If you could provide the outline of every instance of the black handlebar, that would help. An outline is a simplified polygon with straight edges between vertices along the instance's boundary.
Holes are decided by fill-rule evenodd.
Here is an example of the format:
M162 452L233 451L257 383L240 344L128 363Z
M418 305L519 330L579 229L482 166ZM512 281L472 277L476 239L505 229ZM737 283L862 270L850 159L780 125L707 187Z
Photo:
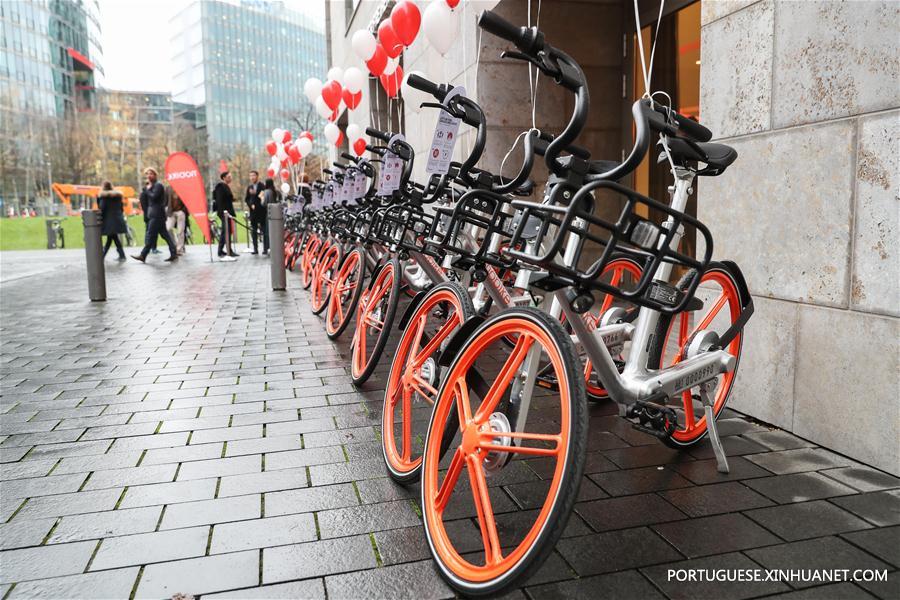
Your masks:
M686 116L676 112L674 116L677 123L680 129L699 142L707 142L711 139L713 135L711 131L698 122L693 120Z
M524 53L533 54L542 50L544 45L543 34L536 28L518 27L510 23L492 11L486 10L479 15L478 26L489 33L511 42Z
M443 102L450 88L445 85L439 85L424 78L416 74L410 74L407 79L407 83L412 87L431 95L439 102Z
M365 131L368 136L381 140L385 142L389 142L392 136L391 134L367 127Z

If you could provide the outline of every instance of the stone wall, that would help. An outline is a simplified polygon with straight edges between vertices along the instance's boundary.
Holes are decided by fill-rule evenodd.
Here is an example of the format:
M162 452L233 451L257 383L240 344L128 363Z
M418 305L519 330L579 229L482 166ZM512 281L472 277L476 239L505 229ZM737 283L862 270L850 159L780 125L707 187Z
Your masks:
M732 258L742 266L758 310L750 322L732 407L896 475L900 472L900 260L900 216L898 142L900 135L900 5L893 2L791 2L720 0L703 3L701 94L702 121L724 142L736 148L740 159L723 175L699 182L699 216L714 232L716 258Z

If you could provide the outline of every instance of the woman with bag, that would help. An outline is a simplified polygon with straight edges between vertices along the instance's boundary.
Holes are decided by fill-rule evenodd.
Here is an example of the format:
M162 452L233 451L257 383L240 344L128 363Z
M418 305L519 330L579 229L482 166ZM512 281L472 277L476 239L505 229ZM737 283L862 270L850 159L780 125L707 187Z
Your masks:
M112 184L108 181L103 181L101 192L98 197L98 203L101 214L101 220L102 224L101 233L107 237L103 252L104 257L114 242L118 253L118 260L122 261L126 260L123 246L119 238L120 234L127 235L127 224L124 217L123 201L123 194L113 189Z

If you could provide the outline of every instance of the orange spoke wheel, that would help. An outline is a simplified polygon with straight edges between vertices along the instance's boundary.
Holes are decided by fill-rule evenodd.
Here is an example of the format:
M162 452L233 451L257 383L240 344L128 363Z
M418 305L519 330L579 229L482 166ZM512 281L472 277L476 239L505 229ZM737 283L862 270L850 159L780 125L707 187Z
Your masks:
M465 595L497 594L532 574L551 553L566 524L578 492L583 468L588 418L583 377L572 340L557 320L533 308L513 308L502 312L481 325L458 352L439 391L427 434L422 470L422 505L426 534L432 554L444 579ZM532 510L503 514L503 504L502 478L493 478L514 459L539 462L546 476L541 494ZM555 392L536 387L530 401L530 412L516 417L524 399L516 392L526 370L536 368L536 363L543 363L560 384ZM450 521L471 518L480 535L480 546L473 552L472 536ZM501 340L511 334L517 337L512 349Z
M335 277L341 264L342 252L341 246L333 241L327 241L321 254L315 266L311 291L311 307L314 314L319 314L326 309L334 283Z
M356 314L356 327L351 345L351 380L356 385L361 385L369 378L376 368L388 339L396 311L400 290L400 265L397 258L392 258L377 271L368 287L362 295Z
M474 315L472 301L459 283L445 281L431 289L416 306L404 330L393 359L385 393L382 417L382 448L387 469L393 479L403 484L419 479L422 457L422 441L440 381L439 358L447 342L463 323ZM413 406L428 407L427 411L415 410Z
M667 368L684 360L688 345L696 332L706 329L714 331L721 336L741 314L741 302L737 281L727 265L715 263L703 274L695 296L703 302L703 307L695 311L686 311L668 318L661 318L657 328L657 338L661 341L651 353L651 367ZM693 445L703 439L708 431L703 406L697 394L697 388L682 392L680 406L676 399L671 404L678 415L678 426L672 437L665 441L668 445L679 448ZM711 393L713 397L713 412L717 418L726 404L732 389L740 359L742 344L742 334L738 334L724 350L737 359L735 370L719 375L716 387ZM678 282L682 289L686 282Z
M642 274L642 267L634 260L627 258L615 258L607 264L601 276L602 281L625 290L633 289ZM616 299L613 295L600 293L596 307L598 310L584 315L590 328L596 328L604 312L615 305L628 309L636 309L635 305ZM584 373L587 393L592 400L602 400L608 398L608 393L593 370L593 366L589 358L584 357Z
M357 247L347 254L342 263L334 283L329 300L325 318L326 324L326 333L329 339L335 339L341 335L351 321L363 291L363 282L365 274L365 259L364 250Z
M301 282L304 289L308 289L311 285L313 280L313 271L317 257L322 246L322 240L316 234L312 234L307 240L304 250L301 257Z

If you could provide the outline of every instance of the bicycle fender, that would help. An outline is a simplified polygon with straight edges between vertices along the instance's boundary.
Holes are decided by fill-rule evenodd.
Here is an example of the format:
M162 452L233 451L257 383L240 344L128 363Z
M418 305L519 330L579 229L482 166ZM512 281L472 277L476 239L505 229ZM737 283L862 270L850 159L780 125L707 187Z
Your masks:
M728 346L731 342L743 329L754 312L754 306L752 297L742 272L736 263L732 261L721 261L722 265L731 272L734 277L738 287L738 292L741 297L741 313L732 325L723 334L719 341L719 346L724 348Z
M486 319L477 315L470 318L459 327L452 335L449 339L445 348L442 353L438 362L440 366L448 367L453 359L454 359L463 345L468 339Z
M398 328L401 331L405 329L417 308L421 303L423 299L431 289L427 288L416 293L404 312L399 321Z

